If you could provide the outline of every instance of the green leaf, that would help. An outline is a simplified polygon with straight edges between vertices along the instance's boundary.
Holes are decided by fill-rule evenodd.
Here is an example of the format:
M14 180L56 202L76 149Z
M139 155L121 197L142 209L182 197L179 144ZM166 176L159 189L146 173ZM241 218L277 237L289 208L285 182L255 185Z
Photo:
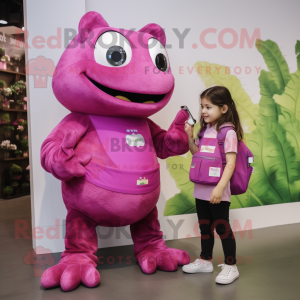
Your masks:
M263 157L264 141L262 132L257 129L250 134L246 134L246 143L248 147L254 155L254 162L252 165L254 168L254 172L250 180L248 189L251 189L251 195L253 199L255 194L256 197L262 205L270 204L283 203L282 199L280 195L275 188L276 183L270 178L269 178L267 169L269 166L264 163Z
M189 179L189 173L191 164L192 156L190 150L187 154L187 158L186 158L182 156L178 156L170 157L166 159L166 164L167 162L169 172L171 176L175 181L177 187L180 191L181 189L193 187L194 185Z
M252 207L259 206L263 205L263 204L256 195L251 184L251 179L253 178L253 174L252 176L249 183L249 185L247 190L244 194L238 195L232 195L231 198L231 203L230 208L232 209L239 208Z
M253 176L254 180L259 179L259 185L266 187L270 186L270 192L273 194L272 188L277 193L278 197L274 195L271 196L273 199L271 203L281 203L295 201L295 195L291 189L291 185L300 178L300 161L299 154L296 153L290 142L287 140L284 128L279 124L269 124L265 125L258 124L257 131L247 137L247 144L253 153L255 158L255 168L256 176ZM260 191L255 184L252 186L253 182L250 183L250 188L254 190L259 199L266 201L265 195L262 193L260 196ZM262 177L266 176L265 181Z
M270 40L263 41L257 38L256 43L256 47L262 55L267 66L269 70L272 74L274 82L281 93L283 92L285 87L290 80L290 76L289 69L287 63L282 54L277 44Z
M264 70L262 70L259 77L260 88L260 92L261 96L259 104L259 116L262 122L270 122L277 123L278 121L278 112L276 104L273 98L274 94L279 92L275 83L272 78L272 74L271 73Z
M185 214L196 213L195 200L193 196L193 191L194 187L191 188L182 190L181 193L176 194L175 196L169 199L166 203L166 205L164 211L164 216L176 215Z
M192 156L191 152L189 151L186 158L182 156L176 156L167 158L166 162L168 165L168 169L171 176L175 181L176 185L180 192L166 202L164 213L165 216L170 215L175 215L192 213L196 212L195 205L195 198L193 197L194 183L189 180L189 173L191 164Z
M230 201L231 199L231 202L230 209L243 208L244 206L242 205L237 197L238 196L231 196Z
M297 108L294 108L294 111L290 109L294 107L287 108L287 106L292 105L293 97L298 98L294 100L296 107L299 102L299 88L297 92L292 92L292 86L297 89L297 85L300 82L290 82L299 74L299 70L293 74L292 73L292 78L288 85L287 85L285 93L280 96L276 95L275 97L279 103L283 103L287 105L283 108L281 108L281 115L279 115L279 124L284 128L287 141L288 141L298 155L299 155L300 151L300 121L296 118L300 114L296 114ZM291 193L292 201L300 201L300 180L290 185L290 189Z
M291 75L291 79L286 87L285 92L281 95L275 95L274 98L277 104L280 108L281 113L278 118L279 124L284 128L287 140L295 150L297 154L300 153L300 95L299 97L300 91L300 70L298 70L293 74Z
M206 87L217 84L228 88L236 105L241 121L244 132L252 132L255 128L255 122L257 118L258 114L258 104L254 104L251 100L249 96L242 87L241 83L237 77L233 75L228 74L227 70L230 68L216 64L211 64L207 62L198 61L195 65L195 69L198 71L199 69L199 75L204 83ZM200 73L201 68L206 70L201 72Z
M293 115L284 112L283 115L279 115L279 124L284 128L285 132L286 138L289 143L297 153L300 153L300 121L299 121L291 116Z
M247 193L240 195L232 195L230 199L231 201L230 209L241 208L248 207L250 203L245 203L248 202L249 202L249 193L245 192Z
M297 57L297 66L299 70L300 68L300 42L298 39L297 42L295 46L295 53Z
M296 181L292 184L290 185L290 189L292 197L292 201L295 202L300 202L300 180Z
M280 106L281 113L284 114L289 114L291 118L294 118L300 121L300 69L291 75L291 78L285 89L284 93L281 95L274 95L274 99L276 103Z
M291 145L286 138L285 129L278 123L277 126L263 127L262 129L264 140L264 163L269 164L268 173L269 171L270 176L273 176L277 179L281 179L281 174L288 183L292 183L300 178L300 163L299 154L295 152L294 148ZM276 187L278 189L278 182Z

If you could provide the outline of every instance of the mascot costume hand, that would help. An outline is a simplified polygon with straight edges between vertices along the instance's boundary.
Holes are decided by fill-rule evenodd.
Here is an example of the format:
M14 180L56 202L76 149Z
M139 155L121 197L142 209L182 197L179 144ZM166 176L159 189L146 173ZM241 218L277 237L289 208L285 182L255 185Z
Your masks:
M124 30L110 27L98 12L88 12L80 20L78 34L70 43L59 60L52 83L54 93L59 102L71 111L54 129L43 143L41 149L41 163L44 169L61 181L63 200L67 209L65 245L65 249L58 264L46 270L41 279L42 287L49 288L60 285L64 291L72 290L82 283L91 288L99 284L100 276L96 269L98 241L96 231L97 226L115 227L129 225L134 245L134 254L143 272L149 274L154 273L156 269L173 272L178 266L190 263L188 252L166 247L158 219L157 203L160 193L160 174L157 156L162 159L186 153L189 149L187 136L184 130L184 125L189 116L186 111L180 110L168 130L163 130L148 117L161 110L170 100L174 87L174 81L165 47L166 37L162 28L156 24L149 24L138 31Z

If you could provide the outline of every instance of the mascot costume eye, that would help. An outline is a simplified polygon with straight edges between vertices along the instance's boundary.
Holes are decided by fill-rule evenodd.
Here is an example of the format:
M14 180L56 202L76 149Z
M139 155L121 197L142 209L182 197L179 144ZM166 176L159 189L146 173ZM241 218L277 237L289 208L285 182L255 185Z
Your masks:
M160 174L157 156L162 159L186 153L189 149L187 136L184 130L184 125L189 116L186 111L180 110L167 131L161 128L148 117L161 110L170 100L174 87L174 81L167 53L165 49L166 35L158 24L149 24L138 31L124 30L110 27L98 12L88 12L80 20L78 34L67 47L58 62L52 84L53 91L58 101L71 112L53 130L43 143L41 149L41 163L44 169L61 181L63 200L67 209L65 245L65 249L58 264L46 270L41 279L42 287L49 288L60 285L64 291L72 290L82 283L91 288L99 284L100 276L96 269L97 263L97 244L96 226L116 227L129 225L134 245L134 254L143 272L149 274L156 270L173 271L180 265L188 264L190 260L187 252L176 249L168 248L165 244L158 219L157 204L160 192Z

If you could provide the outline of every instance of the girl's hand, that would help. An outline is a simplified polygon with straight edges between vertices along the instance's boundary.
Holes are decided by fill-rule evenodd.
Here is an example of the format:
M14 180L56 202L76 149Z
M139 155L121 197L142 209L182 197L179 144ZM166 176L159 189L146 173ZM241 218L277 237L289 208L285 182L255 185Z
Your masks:
M188 122L188 120L186 120L185 123L185 127L184 129L187 134L188 138L193 138L193 126L191 126Z
M211 193L210 199L210 203L215 204L219 204L221 202L222 198L222 197L224 190L222 187L216 186Z

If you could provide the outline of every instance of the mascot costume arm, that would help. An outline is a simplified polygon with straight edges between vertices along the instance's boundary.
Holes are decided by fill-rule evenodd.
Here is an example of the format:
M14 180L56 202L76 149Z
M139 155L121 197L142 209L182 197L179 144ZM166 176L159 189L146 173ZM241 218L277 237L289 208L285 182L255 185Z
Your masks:
M75 152L74 149L78 142L87 131L89 124L89 120L87 115L76 113L71 113L64 118L49 135L42 145L41 150L41 164L44 169L58 179L64 181L70 180L74 177L81 177L85 175L86 171L84 166L88 164L92 158L91 154L84 152Z
M163 129L151 120L149 119L147 120L150 128L155 150L159 158L164 159L173 156L185 154L189 150L187 134L184 130L185 121L187 120L189 116L187 112L181 109L177 114L174 120L167 131Z

